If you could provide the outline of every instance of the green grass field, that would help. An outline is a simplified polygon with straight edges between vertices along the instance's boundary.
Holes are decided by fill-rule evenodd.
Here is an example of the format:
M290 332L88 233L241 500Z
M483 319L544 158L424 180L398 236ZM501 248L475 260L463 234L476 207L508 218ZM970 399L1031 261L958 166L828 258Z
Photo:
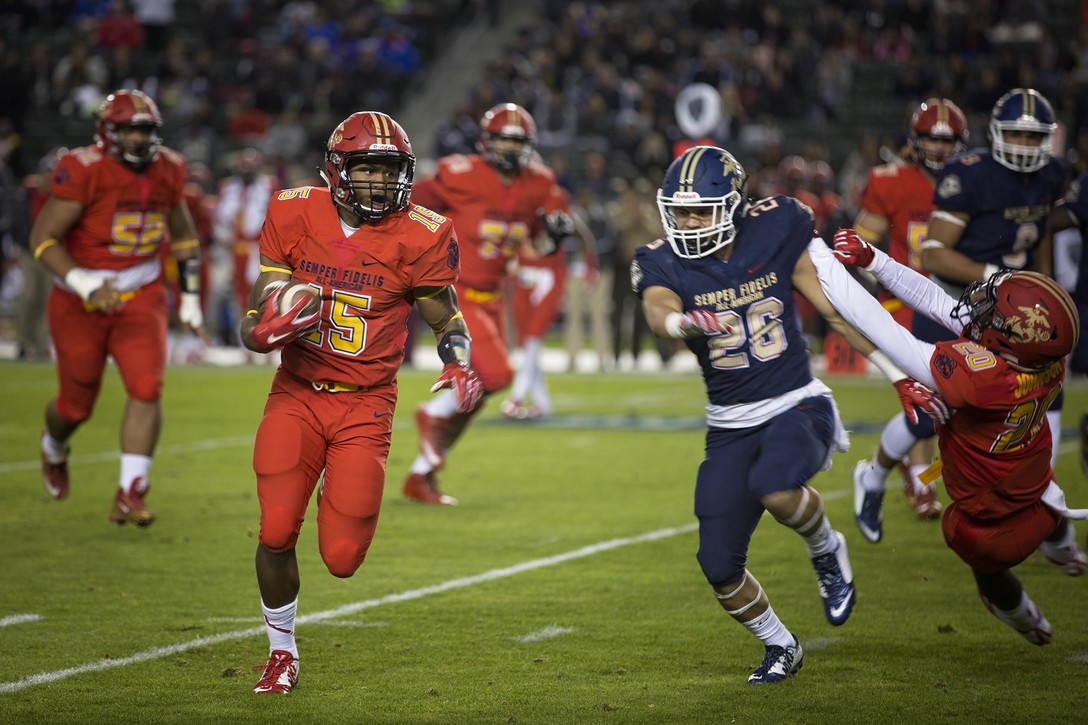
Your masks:
M0 364L0 531L6 560L0 589L0 723L856 723L899 722L1058 723L1081 719L1088 658L1087 578L1069 579L1036 554L1017 571L1056 629L1052 645L1034 648L983 610L967 568L945 547L938 524L915 521L893 480L886 502L884 541L866 544L853 524L850 470L856 459L871 455L880 425L898 409L894 392L879 382L831 379L844 420L855 430L852 450L816 479L832 522L848 539L860 599L848 624L837 629L826 624L802 541L767 518L752 541L750 564L781 618L805 644L805 667L798 677L776 687L749 687L745 677L762 657L762 646L720 610L696 565L692 488L702 449L703 383L694 375L551 376L559 418L545 424L507 423L494 400L453 455L441 481L462 502L457 508L430 508L400 499L400 486L417 448L411 412L432 381L433 373L404 372L383 512L369 558L352 580L334 579L319 561L312 508L298 548L302 580L299 612L300 684L288 697L256 697L250 691L268 654L253 569L258 516L250 448L272 373L270 368L170 368L165 392L166 426L152 472L151 504L160 517L150 528L113 527L105 521L116 484L118 423L123 395L113 370L95 416L74 439L69 500L51 501L40 482L37 444L43 406L56 387L51 367ZM1088 505L1088 487L1079 469L1077 442L1066 437L1057 473L1073 505ZM1066 398L1066 430L1088 409L1088 387L1074 382Z

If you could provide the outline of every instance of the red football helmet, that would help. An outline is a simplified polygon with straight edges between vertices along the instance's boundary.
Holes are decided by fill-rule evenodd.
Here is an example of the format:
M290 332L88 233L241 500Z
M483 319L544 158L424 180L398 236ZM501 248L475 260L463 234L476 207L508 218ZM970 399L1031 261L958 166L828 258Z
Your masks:
M408 208L415 167L415 159L409 139L401 126L388 115L378 112L363 111L354 113L339 124L329 137L327 144L325 169L322 174L329 186L334 202L367 221L373 221ZM391 160L398 163L397 181L391 183L379 182L361 183L352 181L349 176L349 168L363 161L386 162ZM356 192L365 190L370 193L370 205L363 206Z
M969 133L966 117L956 104L947 99L931 98L921 104L912 116L909 135L911 147L915 161L923 164L934 173L940 171L949 158L966 150ZM927 154L922 141L927 137L937 139L954 141L950 152L940 151L935 153Z
M162 143L159 130L162 126L162 117L154 101L140 90L118 90L106 97L99 109L94 143L108 155L136 168L142 168L154 159ZM132 144L126 149L120 139L119 128L134 127L150 127L152 131L149 142Z
M1068 355L1077 345L1080 328L1078 312L1069 294L1054 280L1044 275L1029 271L1004 271L994 275L988 280L973 283L966 289L953 313L970 312L970 320L963 332L966 336L1000 355L1019 369L1036 370L1046 367Z
M536 125L531 115L522 107L513 103L502 103L488 110L480 120L481 132L478 148L481 154L494 166L501 171L514 174L530 162L536 143ZM495 151L492 143L495 138L513 139L524 143L520 152L511 152L499 153Z

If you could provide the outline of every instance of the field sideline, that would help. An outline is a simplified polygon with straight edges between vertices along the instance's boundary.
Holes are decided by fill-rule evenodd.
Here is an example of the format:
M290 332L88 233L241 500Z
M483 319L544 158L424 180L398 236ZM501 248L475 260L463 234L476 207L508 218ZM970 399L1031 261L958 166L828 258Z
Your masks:
M50 367L0 363L5 412L0 417L0 519L9 565L0 601L0 722L474 722L870 722L889 715L919 721L1068 722L1081 707L1079 689L1088 661L1083 579L1067 578L1036 555L1017 570L1056 628L1054 644L1034 648L984 612L966 569L943 544L938 526L915 521L894 486L888 493L884 542L865 544L853 525L848 471L876 444L876 431L897 405L892 389L875 381L831 379L844 419L853 430L853 448L816 480L833 524L848 536L860 601L849 623L837 630L824 622L812 573L797 537L766 521L754 537L750 563L781 617L806 645L806 667L798 677L777 688L748 687L743 680L762 654L760 645L720 611L696 566L691 490L702 447L702 382L692 374L552 375L558 417L550 423L516 424L501 419L494 400L451 459L442 484L463 503L454 509L427 508L399 498L399 487L416 448L411 413L434 377L431 371L403 373L382 520L366 565L350 580L329 577L317 554L311 511L298 547L302 581L298 630L303 665L299 688L287 698L256 698L249 691L267 652L252 567L257 513L249 458L272 369L171 367L166 386L166 426L153 471L152 505L161 518L149 529L111 527L105 520L115 480L121 388L111 371L99 411L75 439L70 500L51 502L40 483L35 449L42 407L56 385ZM1057 472L1073 506L1088 504L1076 440L1065 440ZM1067 388L1066 436L1088 405L1088 388L1076 380Z

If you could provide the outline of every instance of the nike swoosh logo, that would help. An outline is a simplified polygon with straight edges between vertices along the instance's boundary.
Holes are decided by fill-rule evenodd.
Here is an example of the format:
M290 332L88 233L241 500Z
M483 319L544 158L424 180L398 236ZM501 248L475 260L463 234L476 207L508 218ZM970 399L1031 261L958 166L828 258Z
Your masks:
M269 335L267 340L268 344L273 344L289 336L290 333L285 333L281 334L273 334Z
M373 265L379 263L376 261L371 261L369 262L361 261L359 262L360 266L368 266Z
M853 598L853 590L840 606L831 608L830 612L832 617L837 619L837 618L841 617L851 603Z
M754 274L763 267L765 263L761 262L753 267L747 268L746 273L750 275Z
M374 418L380 418L384 417L389 414L386 412L374 412L373 415Z

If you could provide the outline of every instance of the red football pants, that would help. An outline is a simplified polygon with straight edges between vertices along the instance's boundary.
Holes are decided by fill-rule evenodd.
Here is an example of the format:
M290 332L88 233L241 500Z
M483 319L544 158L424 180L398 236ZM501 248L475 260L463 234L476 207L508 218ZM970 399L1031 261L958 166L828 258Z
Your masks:
M350 577L362 564L375 533L383 492L397 392L395 384L354 392L322 392L281 368L276 374L256 437L253 458L261 516L259 542L268 550L277 553L294 549L311 494L324 470L324 482L317 515L319 549L326 566L335 577Z
M56 287L51 291L47 308L49 327L56 349L59 386L57 410L65 420L76 422L90 418L100 389L107 357L112 357L117 364L128 398L151 403L160 399L166 358L167 304L164 285L158 280L141 288L116 311L109 314L87 310L82 299L75 294Z

